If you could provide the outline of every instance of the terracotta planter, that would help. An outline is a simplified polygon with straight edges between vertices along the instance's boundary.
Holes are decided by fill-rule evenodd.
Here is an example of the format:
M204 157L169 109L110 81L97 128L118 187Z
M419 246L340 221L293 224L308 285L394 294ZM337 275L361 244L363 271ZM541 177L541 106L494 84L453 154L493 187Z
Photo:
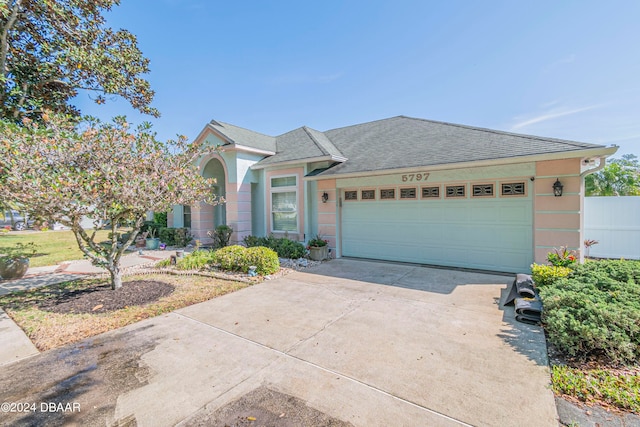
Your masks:
M8 280L22 278L26 273L29 267L29 258L12 258L4 257L0 259L0 277L5 280Z
M309 258L315 261L321 261L328 258L328 246L324 245L326 246L316 247L310 247L309 252L310 250Z

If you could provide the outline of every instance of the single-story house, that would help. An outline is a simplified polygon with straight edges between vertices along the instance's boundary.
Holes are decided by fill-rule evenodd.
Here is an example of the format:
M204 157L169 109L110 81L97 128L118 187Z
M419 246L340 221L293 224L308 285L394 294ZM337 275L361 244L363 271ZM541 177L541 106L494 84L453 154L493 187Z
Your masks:
M305 242L318 234L328 240L333 257L356 257L509 272L527 272L532 262L545 262L547 252L563 245L580 252L583 243L582 219L585 176L604 166L606 157L616 152L615 147L527 135L401 116L321 132L304 126L278 136L270 136L212 119L197 137L212 147L212 152L199 160L199 171L203 176L217 178L215 193L225 198L226 203L215 205L177 206L169 216L169 224L176 227L187 226L198 239L207 241L207 232L225 223L234 229L233 240L240 243L246 235L264 236L271 234Z

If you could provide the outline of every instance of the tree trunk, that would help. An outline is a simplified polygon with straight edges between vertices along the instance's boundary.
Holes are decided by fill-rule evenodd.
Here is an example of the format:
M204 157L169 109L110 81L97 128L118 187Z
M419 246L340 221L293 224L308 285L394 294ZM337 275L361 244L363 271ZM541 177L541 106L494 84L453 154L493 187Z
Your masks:
M111 289L114 290L118 289L122 287L122 275L119 267L117 266L112 266L108 268L111 278Z

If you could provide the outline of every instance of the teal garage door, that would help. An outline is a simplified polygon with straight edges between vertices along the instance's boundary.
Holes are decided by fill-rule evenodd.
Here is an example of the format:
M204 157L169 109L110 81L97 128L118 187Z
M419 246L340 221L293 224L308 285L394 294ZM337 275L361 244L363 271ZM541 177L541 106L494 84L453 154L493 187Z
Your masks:
M342 249L343 256L479 269L513 273L530 271L530 266L533 261L532 228L532 202L530 196L506 197L483 197L419 199L419 193L413 200L402 200L396 188L394 198L380 200L380 190L364 190L368 198L375 197L375 201L363 199L361 189L342 191L341 225Z

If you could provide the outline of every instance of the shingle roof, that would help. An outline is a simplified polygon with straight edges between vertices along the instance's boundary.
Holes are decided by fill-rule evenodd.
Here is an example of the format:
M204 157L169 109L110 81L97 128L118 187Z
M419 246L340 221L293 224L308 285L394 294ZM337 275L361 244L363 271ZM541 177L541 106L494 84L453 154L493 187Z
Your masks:
M307 127L303 127L318 146L325 154L341 158L345 156L341 153L338 149L327 136L323 133Z
M265 135L225 123L213 121L209 124L235 143L277 153L261 160L258 164L264 166L293 161L323 158L341 163L321 173L324 176L329 175L430 166L566 152L606 147L601 145L519 134L475 127L401 116L344 127L322 132L304 126L276 137Z
M523 135L487 129L407 117L398 116L391 118L331 130L324 133L349 160L323 173L327 175L416 167L515 157L580 150L604 147L599 145L557 139Z
M266 135L233 125L226 123L213 120L208 124L225 136L234 143L247 146L261 150L273 152L276 152L276 142L274 137Z
M260 161L260 165L267 165L290 161L300 160L331 156L342 158L343 156L329 139L321 132L309 128L305 126L276 137L277 152L275 156L268 157Z

